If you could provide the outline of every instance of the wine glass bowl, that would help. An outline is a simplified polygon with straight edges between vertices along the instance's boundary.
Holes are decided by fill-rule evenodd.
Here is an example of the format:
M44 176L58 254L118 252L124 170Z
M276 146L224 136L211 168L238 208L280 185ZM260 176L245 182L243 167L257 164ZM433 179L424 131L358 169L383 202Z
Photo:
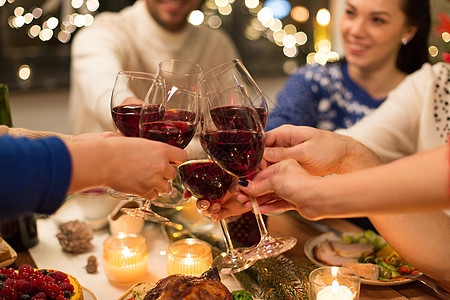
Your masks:
M204 75L203 82L205 89L206 99L203 106L201 128L201 143L210 157L227 172L242 179L247 179L257 172L259 164L262 158L265 146L264 141L264 130L268 112L267 103L259 87L239 60L235 60L216 67ZM250 197L254 214L260 231L260 242L255 246L249 248L243 252L243 258L253 260L261 259L276 256L292 248L296 243L296 239L292 237L273 238L268 233L266 226L259 209L256 199Z
M202 93L200 80L203 73L201 67L197 64L189 61L178 59L169 59L159 63L157 74L164 79L167 93L166 111L161 122L156 122L152 124L142 125L140 136L161 141L180 148L185 149L194 138L199 120L199 112ZM160 207L171 208L181 206L187 204L191 199L183 197L183 188L178 174L174 181L172 181L172 188L170 192L159 196L151 202L152 204Z
M198 160L188 161L178 166L179 173L184 186L191 194L199 200L207 200L212 204L221 202L227 193L230 187L235 180L235 177L227 173L219 166L210 159L202 159ZM226 246L226 251L215 258L212 263L212 267L217 267L219 271L230 274L239 272L246 269L252 265L254 261L243 259L242 255L243 249L235 249L228 232L226 221L222 219L220 224Z

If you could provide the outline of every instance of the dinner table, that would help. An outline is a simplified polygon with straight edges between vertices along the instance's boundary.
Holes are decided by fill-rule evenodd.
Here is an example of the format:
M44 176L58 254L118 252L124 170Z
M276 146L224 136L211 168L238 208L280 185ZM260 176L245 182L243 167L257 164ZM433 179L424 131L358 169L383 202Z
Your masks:
M106 224L101 228L94 230L91 249L87 252L76 254L64 252L56 236L60 224L65 220L59 220L53 216L45 218L38 218L37 223L39 243L31 248L17 253L17 257L11 267L17 268L23 264L28 264L35 268L45 268L59 270L74 276L89 294L88 300L95 299L103 300L118 299L124 299L133 283L120 284L109 281L102 266L102 260L103 242L111 235ZM297 244L290 250L282 255L296 259L307 259L305 252L305 244L313 238L322 234L329 228L343 232L362 232L363 230L349 221L342 219L326 219L319 222L325 229L302 218L297 213L289 212L287 213L268 216L267 226L271 236L278 237L290 235L297 239ZM154 283L167 276L167 250L170 242L161 229L161 225L146 221L142 234L146 240L149 256L149 261L146 274L135 282L149 282ZM360 299L440 299L431 289L418 281L413 281L405 284L384 286L361 284L360 291ZM230 290L241 289L240 285L235 278L229 275L222 275L222 281ZM94 255L98 262L97 272L90 274L86 271L87 258ZM205 230L218 230L217 224L198 214ZM75 214L71 213L73 218L80 218Z

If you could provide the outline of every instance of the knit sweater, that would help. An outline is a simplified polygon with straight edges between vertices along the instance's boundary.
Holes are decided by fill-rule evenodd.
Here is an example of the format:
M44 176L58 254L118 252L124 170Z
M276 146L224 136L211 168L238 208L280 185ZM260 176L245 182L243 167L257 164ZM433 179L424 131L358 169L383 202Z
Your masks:
M384 99L374 99L364 90L357 85L348 75L346 62L340 62L336 63L331 63L324 66L316 64L303 66L294 74L290 76L284 88L279 94L277 98L277 103L270 113L267 126L267 131L284 124L291 124L301 126L310 126L327 130L334 130L340 128L346 128L354 124L375 109L382 103Z
M237 51L229 36L220 30L215 30L205 26L195 26L188 24L182 31L175 33L168 31L159 25L151 16L145 6L145 1L141 0L117 13L105 12L97 15L92 26L80 30L74 38L72 48L71 85L69 107L69 122L71 133L77 134L92 131L116 130L112 120L110 109L110 97L115 78L119 71L138 71L156 73L158 62L173 58L188 60L197 63L206 71L222 63L238 57Z
M386 162L392 161L416 153L431 149L444 144L448 141L448 135L450 131L450 63L438 63L434 65L426 63L421 69L410 75L394 90L389 94L387 100L375 111L350 128L336 131L338 133L350 136L358 140L370 148Z

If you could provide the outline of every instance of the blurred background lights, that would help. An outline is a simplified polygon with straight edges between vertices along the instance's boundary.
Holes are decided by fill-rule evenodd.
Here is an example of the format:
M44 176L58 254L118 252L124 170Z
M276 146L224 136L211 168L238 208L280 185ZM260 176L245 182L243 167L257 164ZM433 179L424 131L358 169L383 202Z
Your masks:
M220 27L222 24L222 20L219 16L215 15L214 15L210 17L209 17L207 22L210 27L214 29L220 28Z
M39 38L43 41L48 41L52 38L53 34L53 30L47 28L42 30L41 30L39 34Z
M317 12L316 19L317 23L322 26L326 26L330 23L331 17L330 13L327 9L323 8Z
M309 18L309 13L308 9L302 6L296 6L292 9L291 14L292 19L300 23L305 23Z
M100 5L100 4L98 0L87 0L86 5L87 9L92 12L97 11Z
M47 24L48 28L53 29L55 29L58 25L59 21L56 17L52 17L47 20Z
M227 5L223 7L219 7L218 10L219 13L223 15L230 15L232 11L232 8L230 4L227 4Z
M295 33L295 38L298 45L304 45L307 41L308 39L306 33L302 31Z
M192 24L197 26L203 23L204 19L204 13L199 10L195 10L191 12L188 18L188 21Z
M33 26L29 28L28 33L28 34L30 38L34 38L39 35L40 31L41 31L41 27L38 25L33 25Z
M27 65L21 65L18 71L18 77L23 80L27 80L30 76L31 74L31 70L29 66Z
M0 7L3 6L6 2L6 0L0 0Z
M283 54L288 57L291 58L295 57L298 53L297 48L295 47L284 47L283 50Z
M32 14L30 13L28 13L24 15L25 22L26 24L30 24L33 20L34 18Z
M271 30L275 32L281 30L282 26L282 22L278 19L274 19L270 27Z
M266 0L264 7L266 7L271 8L273 13L273 17L278 19L282 19L289 15L291 11L291 4L286 0L268 0L267 2Z
M215 0L215 5L216 3L217 7L224 7L229 4L228 1L229 0Z
M285 36L284 36L282 40L283 45L288 48L292 48L295 47L296 43L296 40L294 36L290 34Z
M257 16L258 20L262 23L266 23L272 19L273 19L273 13L272 9L268 7L264 7L258 12Z
M41 17L43 12L41 8L37 7L38 8L34 8L32 11L32 14L35 19L37 19Z
M245 3L246 7L251 9L254 8L258 7L259 4L259 0L245 0Z
M283 38L287 35L286 34L284 30L280 30L278 31L273 33L273 37L275 41L280 42L282 42Z
M72 7L76 9L80 8L83 4L83 0L72 0L71 3Z
M439 53L439 51L437 47L435 46L430 46L428 49L429 54L433 57L436 57Z
M24 12L24 8L22 7L16 7L14 10L14 14L16 17L21 16L22 16Z
M444 32L443 31L442 36L443 41L447 43L450 42L450 33L446 32Z

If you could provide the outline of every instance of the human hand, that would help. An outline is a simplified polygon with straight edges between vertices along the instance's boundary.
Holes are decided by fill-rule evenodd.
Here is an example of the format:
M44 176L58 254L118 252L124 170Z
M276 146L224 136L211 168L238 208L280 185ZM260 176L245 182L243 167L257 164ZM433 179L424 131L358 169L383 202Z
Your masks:
M150 199L154 199L160 194L170 192L171 184L167 181L176 178L176 166L185 161L187 156L185 151L176 147L164 143L138 138L117 136L108 138L84 139L67 144L72 160L72 178L68 193L92 186L108 186L119 191L138 195Z
M288 210L296 210L305 217L310 218L315 217L315 214L311 214L308 200L310 195L308 187L314 184L314 181L320 180L319 178L311 175L294 159L287 159L273 164L257 173L251 181L248 181L248 185L239 187L241 192L236 199L241 204L244 209L251 209L252 205L250 199L250 195L257 200L262 214L271 213Z
M231 186L229 190L220 202L216 202L211 205L210 201L204 200L198 200L196 204L198 209L201 211L204 216L210 217L214 222L227 217L240 215L250 210L250 209L242 207L241 203L236 201L236 197L239 193L239 189L237 187L237 179Z
M324 175L344 173L360 169L379 165L380 161L376 155L369 149L357 141L349 137L337 134L329 131L303 126L283 125L266 133L265 138L266 146L261 167L264 168L273 163L290 158L294 159L301 164L303 168L313 175Z
M119 134L113 132L108 131L104 132L92 132L75 135L73 137L72 141L80 141L94 139L102 138L115 137L119 136Z

